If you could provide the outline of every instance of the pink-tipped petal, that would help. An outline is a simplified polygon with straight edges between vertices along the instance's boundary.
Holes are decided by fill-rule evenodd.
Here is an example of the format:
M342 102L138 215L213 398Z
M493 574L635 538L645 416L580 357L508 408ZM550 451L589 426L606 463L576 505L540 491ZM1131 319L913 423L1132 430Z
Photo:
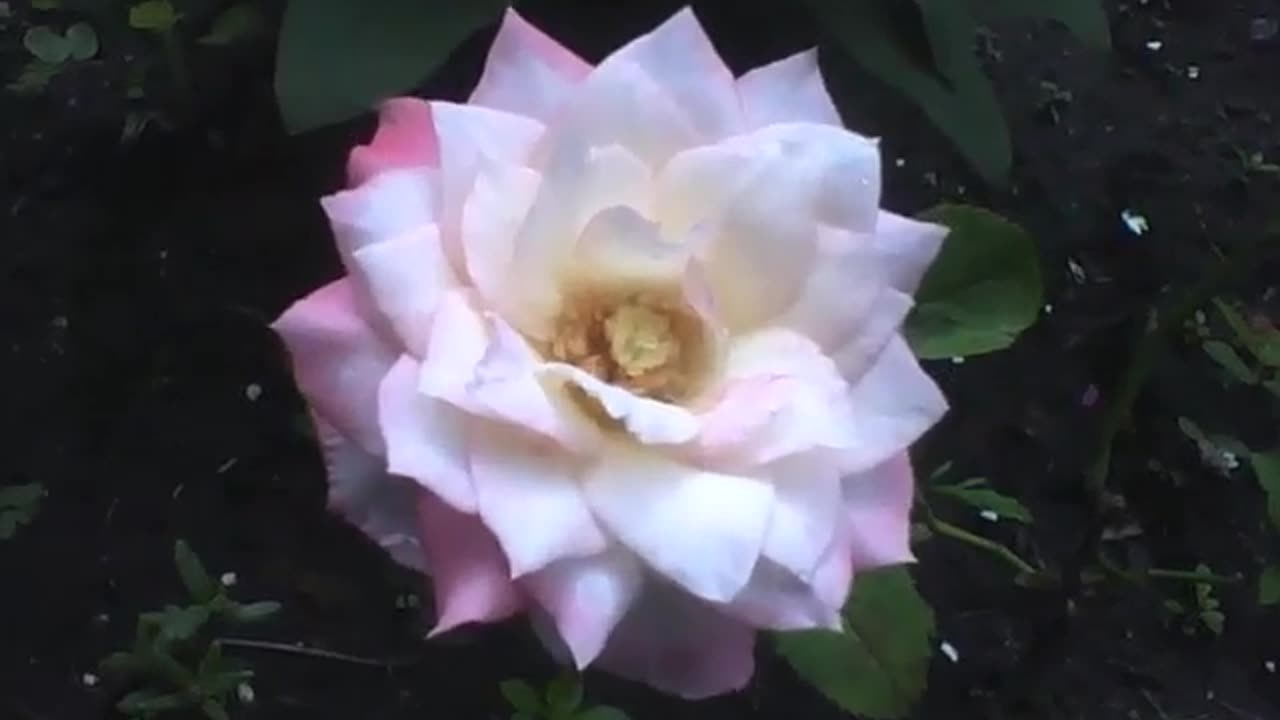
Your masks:
M771 561L762 559L748 584L731 603L722 607L725 612L757 628L778 631L791 631L821 628L837 630L840 626L840 605L828 605L810 585Z
M744 688L754 672L755 629L719 610L696 600L682 591L651 582L641 595L637 604L616 628L596 665L613 673L688 700L696 700L730 693Z
M512 580L503 554L494 537L477 516L459 512L429 492L421 491L418 496L417 509L428 573L431 577L438 620L430 635L433 636L467 623L495 622L512 616L524 607L523 596Z
M844 505L848 530L850 561L858 572L884 566L911 562L915 559L910 547L910 514L914 493L914 475L909 455L904 451L867 471L846 477L843 482Z
M366 246L406 235L430 226L435 222L437 171L431 168L390 169L373 177L361 185L321 198L321 205L329 219L340 254L350 270L355 271L350 259L356 251Z
M387 474L382 459L363 451L352 442L341 436L333 426L312 412L312 419L325 464L329 486L328 506L384 549L396 563L423 573L426 568L415 507L418 490L411 482Z
M704 141L714 141L739 132L744 124L732 73L723 61L692 10L684 8L652 31L634 40L601 63L601 68L620 62L634 63L663 88L690 120Z
M349 184L356 187L376 175L390 170L437 165L439 160L439 148L432 120L430 105L421 99L408 97L396 97L383 102L379 109L379 123L373 139L366 145L358 146L351 151L348 167Z
M643 559L650 567L697 596L711 601L728 602L747 583L761 551L774 499L771 483L757 478L710 472L681 464L653 452L618 444L598 458L583 480L584 492L595 515L611 534Z
M560 560L524 578L522 583L528 592L548 613L554 621L559 638L567 647L575 665L581 670L595 660L605 646L611 632L631 607L643 585L643 567L629 551L615 547L601 554L585 558Z
M582 81L592 69L590 65L524 19L513 9L507 9L489 52L482 76L470 99L471 103L539 119L545 122L551 118L575 85Z
M449 404L423 394L418 390L419 362L409 355L403 355L385 376L379 390L379 418L387 450L386 468L388 472L412 479L459 511L471 513L476 511L476 498L469 471L467 420L462 412Z
M411 353L420 356L426 351L430 328L430 318L442 293L457 283L441 246L438 228L432 224L385 241L365 246L354 252L352 258L359 271L358 278L367 290L373 303Z
M539 570L560 559L585 557L604 551L609 543L589 511L577 479L581 469L573 457L521 433L476 418L471 441L471 467L481 517L497 538L508 560L514 578Z
M944 226L916 220L884 211L880 211L874 237L874 245L881 258L881 264L885 267L892 285L907 294L915 293L926 271L937 255L950 229Z
M737 80L737 88L747 126L753 129L784 122L809 122L841 126L842 120L826 88L819 68L816 50L808 50L751 70Z
M854 473L869 470L902 452L918 439L946 413L948 404L941 391L930 376L922 369L906 342L901 336L895 336L884 348L868 370L852 385L847 397L850 406L853 410L853 431L841 452L841 464L843 472Z
M284 342L291 357L295 381L303 396L312 407L344 436L353 439L363 450L381 456L385 451L377 416L377 388L399 355L374 332L357 309L350 280L342 279L325 286L293 304L271 325Z

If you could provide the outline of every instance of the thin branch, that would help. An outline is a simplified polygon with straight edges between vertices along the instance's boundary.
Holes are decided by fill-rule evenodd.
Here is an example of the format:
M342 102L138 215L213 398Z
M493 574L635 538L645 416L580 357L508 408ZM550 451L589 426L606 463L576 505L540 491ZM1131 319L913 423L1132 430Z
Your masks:
M261 650L325 660L335 661L370 667L387 668L403 667L413 664L413 660L382 660L352 655L340 652L284 643L235 638L218 638L213 641L223 647Z

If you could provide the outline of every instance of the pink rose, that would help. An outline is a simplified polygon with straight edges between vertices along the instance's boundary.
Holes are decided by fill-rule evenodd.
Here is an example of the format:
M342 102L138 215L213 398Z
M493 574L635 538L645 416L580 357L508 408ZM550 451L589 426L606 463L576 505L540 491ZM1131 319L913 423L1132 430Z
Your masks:
M843 129L810 50L734 78L688 9L592 67L511 11L506 14L478 86L467 104L400 98L385 102L376 136L350 155L350 188L323 199L348 275L291 306L274 325L290 350L298 385L312 408L328 462L332 506L404 564L432 577L439 617L435 632L528 612L552 651L692 699L741 689L752 674L757 629L834 628L856 572L913 560L907 538L914 483L907 448L946 412L946 402L899 334L917 285L947 231L880 210L880 155L875 141Z

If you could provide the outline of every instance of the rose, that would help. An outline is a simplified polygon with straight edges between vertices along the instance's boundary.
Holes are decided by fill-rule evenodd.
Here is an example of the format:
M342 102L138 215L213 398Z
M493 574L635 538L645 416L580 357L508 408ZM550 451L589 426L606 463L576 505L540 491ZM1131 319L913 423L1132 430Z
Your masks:
M734 78L687 9L592 67L509 10L492 47L481 80L467 105L400 98L385 102L376 135L349 157L350 187L323 200L348 275L291 306L274 325L291 354L297 384L310 406L327 460L331 505L403 564L432 576L439 618L435 631L528 613L551 650L691 699L731 691L749 681L756 630L836 627L855 572L912 560L907 535L914 483L907 448L946 411L946 402L899 334L913 295L946 230L880 210L880 157L876 142L843 129L810 50Z

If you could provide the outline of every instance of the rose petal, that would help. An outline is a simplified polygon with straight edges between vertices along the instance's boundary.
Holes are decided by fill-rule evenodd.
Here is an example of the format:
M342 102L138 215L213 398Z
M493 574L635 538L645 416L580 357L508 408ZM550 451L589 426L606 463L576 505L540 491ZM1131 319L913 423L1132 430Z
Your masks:
M844 505L848 529L849 552L852 565L859 571L874 569L882 566L914 562L915 558L910 548L910 515L914 494L914 476L909 454L901 452L869 470L846 477L843 482Z
M732 692L745 687L754 670L755 629L718 610L698 601L681 591L654 583L647 586L636 605L616 628L596 665L620 676L647 684L661 691L689 700L696 700Z
M341 436L331 424L312 413L313 425L323 454L329 486L328 507L342 516L385 550L395 562L423 573L426 567L420 538L415 506L418 490L411 482L388 475L381 459L362 450L354 443Z
M704 141L712 141L739 132L742 127L742 117L732 73L722 59L691 9L685 8L652 31L634 40L600 63L602 68L612 63L634 63L662 88L688 117Z
M699 432L699 420L694 414L681 406L640 396L622 387L604 382L577 367L561 363L548 363L541 368L542 374L574 385L599 404L600 408L611 418L621 423L632 438L644 445L675 445L693 439Z
M878 217L874 238L875 249L880 253L881 261L887 272L892 285L905 293L914 294L927 269L936 257L949 230L946 226L919 221L881 210Z
M367 290L374 304L409 350L417 356L426 350L430 328L430 317L442 293L456 283L440 242L438 229L431 224L389 240L365 246L355 251L352 258L359 271L356 277Z
M847 397L854 416L850 441L841 452L842 469L847 473L866 471L898 454L912 444L941 418L948 409L947 401L933 380L920 366L903 338L896 336L891 339L871 366L851 387Z
M751 70L737 80L737 88L747 126L751 128L758 128L777 123L800 121L842 126L842 120L825 86L818 64L817 51L811 49Z
M353 149L350 155L348 167L349 184L356 187L376 175L390 170L439 165L439 150L429 104L421 99L409 97L398 97L386 100L380 105L378 127L370 143Z
M783 458L770 464L765 471L773 482L775 500L761 554L802 580L809 580L835 537L841 502L841 481L834 465L825 453L802 453Z
M344 436L352 439L363 449L378 456L385 452L377 417L377 387L398 356L374 331L357 310L350 280L342 279L325 286L293 304L271 325L284 341L291 358L295 381L305 400Z
M606 550L608 542L593 518L577 482L581 469L571 456L490 422L475 419L477 426L472 430L471 465L481 517L497 538L508 560L513 577L519 577L543 568L559 559L586 557Z
M878 256L869 243L853 241L849 233L827 226L820 226L818 232L818 254L795 302L780 315L770 320L769 324L792 329L810 338L825 350L833 349L846 343L862 329L876 322L875 314L896 312L892 299L883 299L888 288Z
M841 625L840 605L828 605L815 593L812 587L787 570L768 560L762 559L748 584L733 601L724 607L725 612L758 628L779 631L789 631L813 629L839 629Z
M628 282L641 281L662 282L680 278L692 249L691 244L666 241L660 234L660 226L629 207L614 206L598 213L588 222L579 239L574 257L577 273L596 282Z
M595 659L604 648L610 634L632 605L643 584L642 567L629 551L615 547L604 553L591 557L559 560L539 571L526 576L522 582L529 593L553 618L560 638L566 645L577 668L582 670Z
M435 222L436 170L431 168L390 169L374 176L360 186L324 197L320 202L329 219L341 255L350 272L357 269L350 262L351 256L362 247L420 231Z
M869 314L842 345L830 352L830 356L845 379L853 385L877 359L887 344L900 330L914 303L910 296L894 288L885 288L877 298L874 311Z
M418 493L417 510L428 571L432 579L438 621L428 636L434 636L464 624L476 622L493 622L512 616L523 607L522 595L511 579L505 558L494 537L477 516L459 512L426 491Z
M490 49L482 75L470 98L471 103L532 117L544 121L549 120L574 87L591 72L591 66L569 50L528 22L513 9L508 8Z
M775 493L769 483L761 479L710 472L679 464L658 454L618 444L598 458L585 477L583 489L595 515L611 533L640 556L652 568L699 597L720 602L728 601L745 585L760 554Z
M487 304L507 316L513 316L517 299L510 280L517 235L536 197L542 179L535 171L517 166L492 164L481 168L476 178L472 194L467 199L462 214L462 243L467 273L476 289Z
M418 391L419 362L408 355L403 355L385 376L379 389L379 418L387 450L386 468L389 472L412 479L459 511L473 513L477 506L468 465L467 418L462 412L442 401L425 396Z

